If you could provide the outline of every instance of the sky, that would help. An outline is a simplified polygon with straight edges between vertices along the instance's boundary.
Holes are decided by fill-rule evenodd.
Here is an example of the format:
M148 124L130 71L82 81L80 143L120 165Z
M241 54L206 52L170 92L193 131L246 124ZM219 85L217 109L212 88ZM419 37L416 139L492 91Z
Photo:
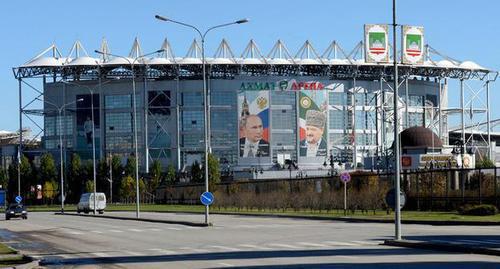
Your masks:
M227 0L196 1L192 0L153 0L135 1L101 0L71 1L55 0L49 1L21 0L17 1L4 1L0 13L0 25L2 58L0 62L0 83L1 87L0 110L0 130L16 131L19 127L18 98L18 84L13 75L12 68L23 64L54 43L65 57L76 40L80 40L91 56L97 56L92 52L99 48L102 38L106 38L113 54L128 55L134 38L138 37L144 53L159 49L164 38L168 37L176 56L184 56L196 35L192 29L155 20L153 15L158 14L195 25L202 29L243 18L249 18L249 23L218 29L208 35L206 41L207 56L211 58L222 38L226 38L236 55L240 55L250 39L254 39L265 56L278 39L282 39L293 56L306 40L310 40L320 55L333 40L337 40L345 50L350 51L363 37L363 25L369 23L392 23L392 0L338 0L334 1L262 0L243 1ZM493 70L500 70L500 49L499 20L500 1L434 0L407 1L399 0L397 6L397 24L425 26L425 41L439 51L458 60L471 60ZM500 107L494 104L499 97L500 83L494 83L491 87L492 119L500 118ZM456 104L459 96L458 83L450 83L449 96L451 105ZM33 95L26 90L25 102Z

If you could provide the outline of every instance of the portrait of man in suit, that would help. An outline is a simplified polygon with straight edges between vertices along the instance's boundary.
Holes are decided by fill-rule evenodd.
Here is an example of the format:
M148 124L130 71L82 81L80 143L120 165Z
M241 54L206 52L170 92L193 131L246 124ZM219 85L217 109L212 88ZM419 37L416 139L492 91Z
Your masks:
M305 128L306 134L305 139L300 141L300 156L305 157L319 157L326 156L327 150L327 143L323 137L325 126L326 121L326 117L325 113L315 110L308 110L306 113L306 119Z
M240 126L242 134L245 137L240 138L240 157L264 157L269 156L269 142L263 139L264 130L262 121L259 116L250 114L245 116L241 118Z

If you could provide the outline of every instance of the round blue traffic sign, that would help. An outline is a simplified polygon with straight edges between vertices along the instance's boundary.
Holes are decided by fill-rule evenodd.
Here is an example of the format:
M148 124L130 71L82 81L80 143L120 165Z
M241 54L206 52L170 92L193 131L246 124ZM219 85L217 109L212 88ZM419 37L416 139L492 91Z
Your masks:
M351 179L351 177L349 173L347 172L343 172L340 176L341 181L345 183L349 182Z
M200 200L202 204L207 206L212 204L214 201L214 195L210 192L205 192L200 196Z
M22 201L22 197L20 196L16 196L15 199L16 203L20 203Z

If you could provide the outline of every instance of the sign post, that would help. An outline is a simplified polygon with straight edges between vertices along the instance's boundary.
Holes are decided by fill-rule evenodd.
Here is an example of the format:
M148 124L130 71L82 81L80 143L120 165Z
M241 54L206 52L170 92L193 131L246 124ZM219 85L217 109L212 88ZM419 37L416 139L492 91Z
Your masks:
M351 177L349 173L348 172L344 172L340 175L340 179L344 184L344 216L348 215L347 214L347 184L351 179Z

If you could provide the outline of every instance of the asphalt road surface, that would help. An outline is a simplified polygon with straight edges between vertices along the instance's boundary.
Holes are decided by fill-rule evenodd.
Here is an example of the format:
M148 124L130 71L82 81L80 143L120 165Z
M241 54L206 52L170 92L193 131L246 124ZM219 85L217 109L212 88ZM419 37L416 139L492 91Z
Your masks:
M451 253L384 246L378 244L393 237L394 229L393 224L359 223L281 218L211 215L214 227L194 227L179 225L121 220L55 215L51 213L30 213L28 220L0 221L0 238L4 242L42 260L45 267L53 268L284 268L429 268L500 268L500 257L494 256ZM499 226L451 226L403 225L403 234L406 239L448 241L464 244L486 244L500 248ZM197 219L201 222L204 217L182 214L143 213L142 217L160 218ZM126 216L134 213L118 213Z

